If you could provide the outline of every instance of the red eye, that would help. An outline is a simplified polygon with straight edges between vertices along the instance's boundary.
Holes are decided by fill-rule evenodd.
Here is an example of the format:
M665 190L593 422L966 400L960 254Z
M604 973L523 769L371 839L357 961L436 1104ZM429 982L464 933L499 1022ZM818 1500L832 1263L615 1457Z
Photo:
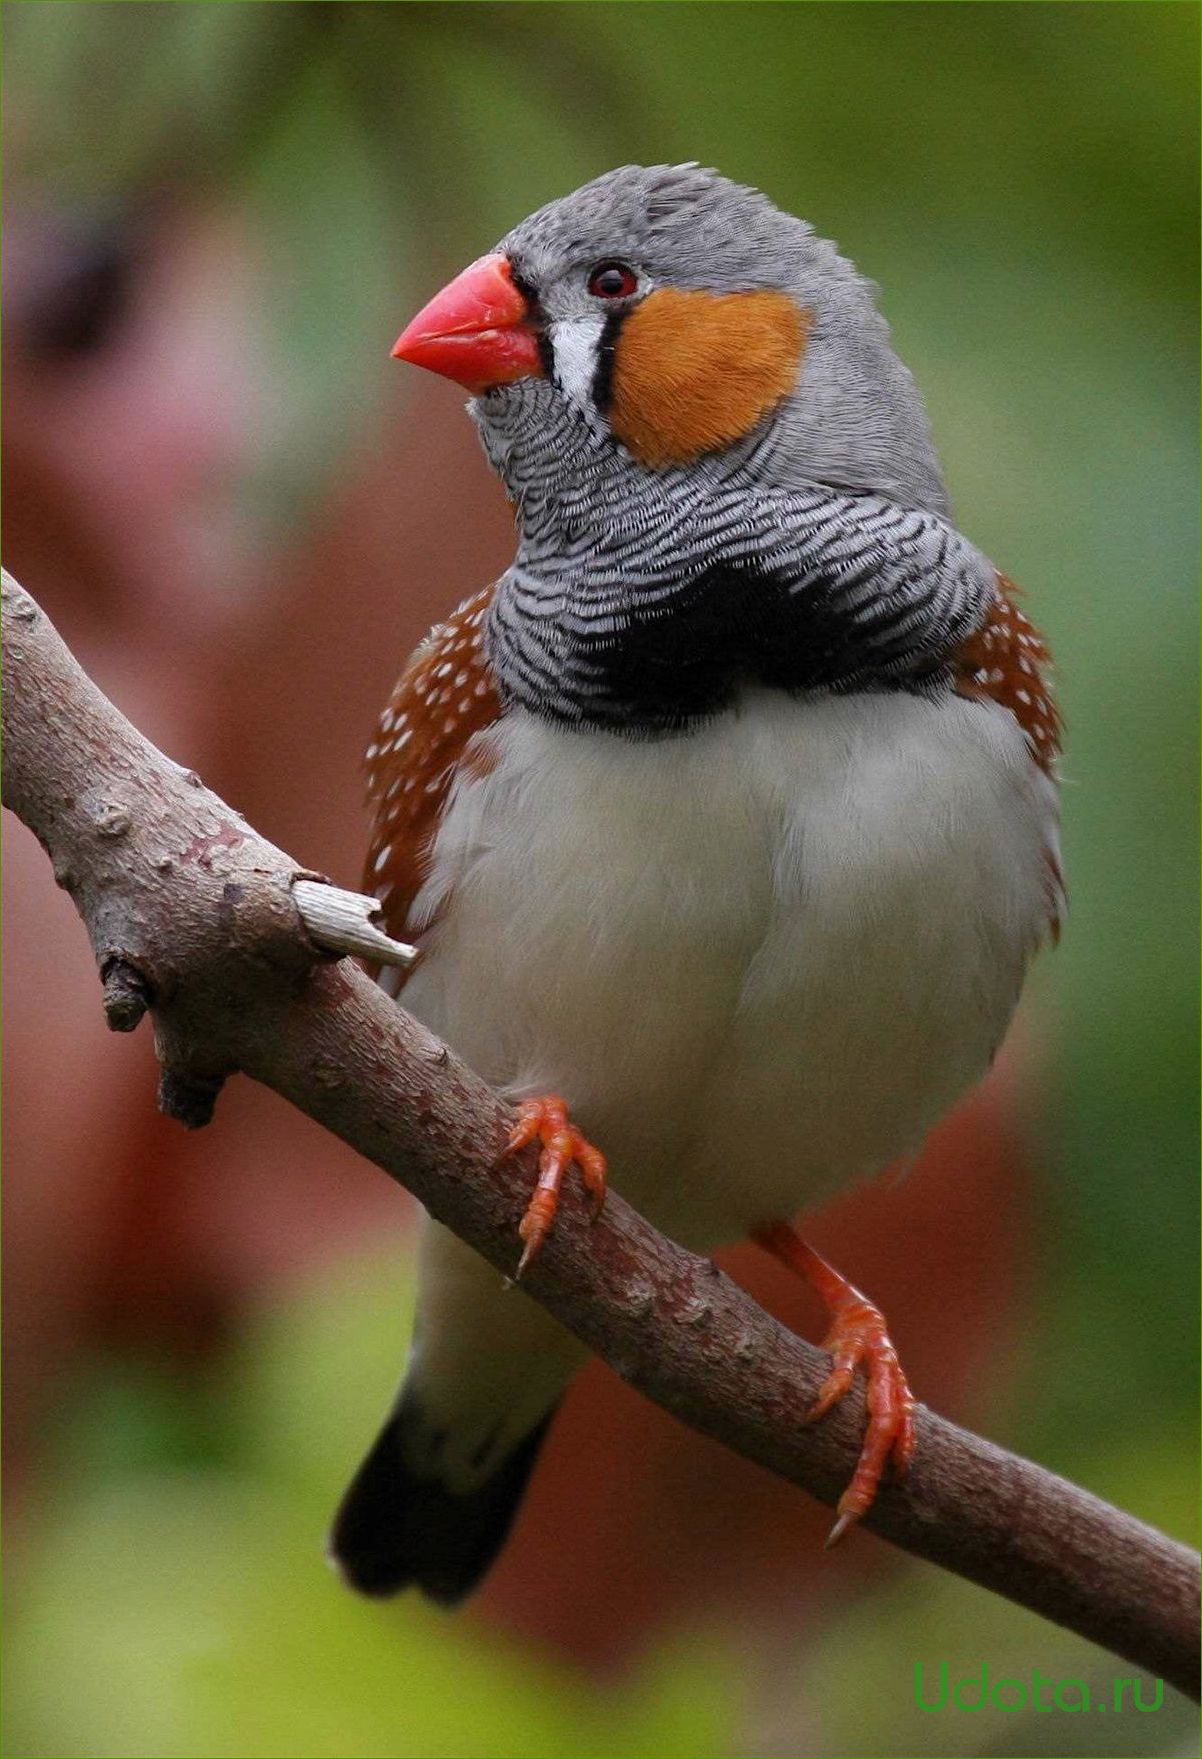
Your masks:
M626 297L637 291L638 279L634 271L623 262L603 262L591 272L588 283L588 292L595 297L613 299Z

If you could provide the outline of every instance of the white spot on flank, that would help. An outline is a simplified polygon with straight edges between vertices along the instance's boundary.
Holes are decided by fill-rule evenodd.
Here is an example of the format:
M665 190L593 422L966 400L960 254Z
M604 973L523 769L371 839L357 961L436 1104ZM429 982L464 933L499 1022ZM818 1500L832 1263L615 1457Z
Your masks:
M378 853L373 864L373 872L379 874L387 864L391 853L391 847L386 845Z

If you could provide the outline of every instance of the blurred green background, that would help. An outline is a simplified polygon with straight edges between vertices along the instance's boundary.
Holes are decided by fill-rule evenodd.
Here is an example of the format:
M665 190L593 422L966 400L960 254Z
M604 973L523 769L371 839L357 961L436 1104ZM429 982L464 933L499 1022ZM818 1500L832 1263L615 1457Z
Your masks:
M256 243L254 322L268 383L232 494L256 543L296 545L382 420L381 350L419 300L536 205L617 162L702 159L808 217L877 280L900 351L924 388L961 526L1013 577L1055 651L1067 730L1064 844L1072 907L1061 949L1036 967L1022 1065L1031 1184L1022 1323L994 1395L992 1433L1183 1538L1193 1538L1197 1410L1196 1023L1197 399L1197 9L1191 4L90 4L13 0L4 8L10 210L119 216L170 196L235 213ZM338 1258L251 1303L204 1371L187 1377L129 1339L96 1338L77 1354L30 1471L39 1486L13 1549L5 1696L8 1754L635 1755L1188 1752L1193 1723L1180 1702L1099 1735L1066 1717L931 1717L912 1706L912 1655L1099 1679L1121 1670L1083 1645L935 1571L904 1572L807 1628L786 1610L752 1653L737 1607L650 1633L637 1660L602 1678L501 1628L404 1604L383 1614L337 1593L313 1556L352 1438L366 1438L395 1365L409 1270L395 1253Z

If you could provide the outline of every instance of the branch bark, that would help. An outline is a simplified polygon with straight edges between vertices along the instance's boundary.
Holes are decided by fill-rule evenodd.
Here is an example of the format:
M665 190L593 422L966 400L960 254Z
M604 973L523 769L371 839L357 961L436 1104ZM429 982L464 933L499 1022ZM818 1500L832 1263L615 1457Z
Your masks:
M337 958L304 925L321 880L258 835L236 812L142 737L85 676L32 598L6 573L3 584L5 801L46 846L57 882L70 892L92 937L110 1027L128 1031L150 1010L161 1067L160 1106L191 1127L207 1123L224 1078L239 1070L271 1087L399 1181L504 1275L514 1272L518 1222L535 1176L533 1153L499 1161L508 1115L491 1089L348 961ZM515 1299L536 1298L624 1377L677 1417L832 1504L852 1471L865 1418L860 1391L813 1429L798 1422L825 1375L828 1358L776 1322L714 1266L667 1241L613 1193L595 1228L570 1200ZM887 1483L865 1525L892 1543L1034 1610L1197 1696L1198 1690L1198 1558L1192 1552L1079 1488L920 1408L917 1459L905 1480ZM333 910L363 927L368 912L350 905Z

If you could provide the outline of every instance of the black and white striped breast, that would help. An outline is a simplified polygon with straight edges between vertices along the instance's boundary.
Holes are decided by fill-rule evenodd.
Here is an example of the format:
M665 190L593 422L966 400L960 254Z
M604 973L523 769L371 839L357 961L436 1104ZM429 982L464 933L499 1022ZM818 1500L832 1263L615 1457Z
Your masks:
M986 559L939 516L870 495L840 494L821 485L749 493L707 484L690 497L648 497L614 508L611 525L599 535L594 517L574 527L571 507L560 504L554 542L524 537L516 560L495 593L488 633L491 659L503 697L551 721L646 735L680 731L723 710L744 686L763 685L794 693L821 690L930 688L948 654L980 624L996 591L994 571Z

